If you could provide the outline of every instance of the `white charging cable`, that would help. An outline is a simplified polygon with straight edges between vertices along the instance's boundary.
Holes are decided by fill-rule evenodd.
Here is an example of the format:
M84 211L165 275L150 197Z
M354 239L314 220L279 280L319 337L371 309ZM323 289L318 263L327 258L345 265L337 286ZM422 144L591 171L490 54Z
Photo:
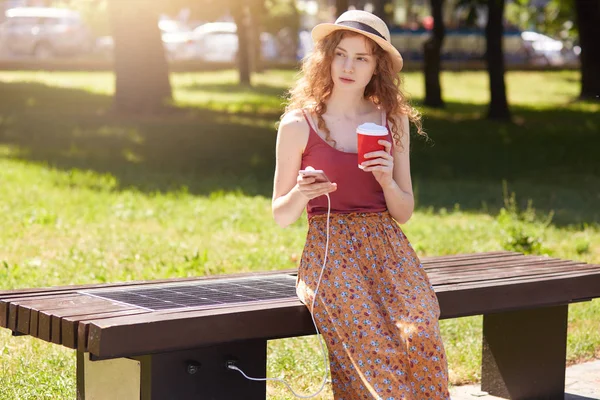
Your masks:
M324 389L327 382L328 368L328 363L324 345L314 318L314 306L318 291L325 268L328 254L329 236L329 225L331 204L329 194L324 194L327 196L328 206L326 229L326 239L325 252L323 264L311 305L311 317L317 333L317 337L322 351L325 368L325 370L321 386L315 394L307 395L303 395L296 393L293 389L285 380L278 378L256 378L247 376L240 368L231 363L227 363L227 368L238 371L247 379L254 381L274 381L283 383L293 394L296 398L311 398L316 396Z

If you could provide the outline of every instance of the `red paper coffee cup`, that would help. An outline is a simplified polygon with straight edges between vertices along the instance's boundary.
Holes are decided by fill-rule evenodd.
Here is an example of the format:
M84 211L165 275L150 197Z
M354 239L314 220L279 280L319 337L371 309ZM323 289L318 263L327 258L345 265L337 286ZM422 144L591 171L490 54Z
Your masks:
M358 166L367 159L363 156L367 153L380 150L385 150L384 146L378 143L378 140L385 139L388 134L388 131L386 127L372 123L365 123L357 127L358 153Z

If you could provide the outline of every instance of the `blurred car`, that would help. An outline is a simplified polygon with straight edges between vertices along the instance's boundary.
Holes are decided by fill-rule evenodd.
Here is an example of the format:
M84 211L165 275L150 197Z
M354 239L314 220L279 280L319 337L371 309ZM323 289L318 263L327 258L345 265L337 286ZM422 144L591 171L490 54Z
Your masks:
M46 59L61 55L77 55L91 51L93 44L92 34L83 21L79 13L70 9L37 7L20 7L6 10L5 15L6 19L0 26L0 38L3 48L12 54L33 56L39 59Z
M193 34L193 39L195 43L195 54L197 59L210 62L233 62L236 60L239 46L237 34L237 27L235 23L231 22L209 22L201 25L194 29Z
M237 57L239 46L237 30L237 25L233 22L210 22L201 25L194 29L193 35L193 39L195 43L195 58L209 62L235 62ZM280 47L275 36L268 32L261 32L259 36L261 51L261 56L263 60L274 60L280 57Z
M192 34L192 30L186 25L176 20L166 19L163 18L159 20L158 25L166 56L168 60L188 60L196 57L196 49ZM114 40L112 36L103 36L97 38L95 45L95 52L107 58L112 58L114 50Z
M161 33L161 37L163 42L167 58L170 60L187 60L195 58L195 47L193 37L193 31L185 24L175 20L167 19L160 19L158 25Z
M564 47L563 43L548 36L532 31L523 31L521 33L522 45L528 58L528 62L535 65L551 66L552 65L564 65L567 60L567 54L568 50Z
M158 24L167 57L170 61L179 60L199 60L218 63L231 63L236 61L239 47L236 24L232 22L211 22L202 24L192 30L187 25L175 20L161 19ZM281 56L280 45L272 34L263 31L260 35L261 47L261 56L263 60L274 60ZM111 57L114 49L113 37L105 36L97 39L95 52L106 57Z

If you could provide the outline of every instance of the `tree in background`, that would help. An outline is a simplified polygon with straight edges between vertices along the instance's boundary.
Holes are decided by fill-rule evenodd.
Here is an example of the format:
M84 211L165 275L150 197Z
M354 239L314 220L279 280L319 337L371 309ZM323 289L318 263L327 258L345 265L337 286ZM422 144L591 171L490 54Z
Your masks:
M251 43L250 47L251 51L250 69L255 72L259 73L264 71L263 65L262 50L261 34L265 29L265 19L268 15L268 9L265 0L252 2L250 13L252 20L248 29L251 37Z
M251 21L253 18L250 6L246 3L245 3L236 7L231 7L231 11L237 27L238 47L237 60L239 76L239 81L241 85L251 86L251 62L252 54L250 36L251 38L250 31Z
M298 55L299 43L299 36L301 17L299 9L297 8L295 0L265 0L265 6L266 10L263 17L264 23L264 29L276 38L278 49L278 53L282 60L291 61L295 61Z
M114 44L114 52L115 91L113 103L114 110L119 113L132 114L152 114L165 110L168 103L172 101L172 90L169 78L168 65L158 25L159 16L163 9L162 0L58 0L49 2L50 6L64 6L75 9L81 13L96 35L111 34Z
M115 86L114 107L117 112L128 113L155 113L163 109L166 102L172 100L172 91L169 79L168 66L158 26L159 9L157 0L108 0L109 17L114 43L114 54Z
M464 7L468 9L467 25L473 25L476 19L478 9L485 5L488 14L487 23L485 28L486 44L485 56L490 85L490 102L488 108L487 119L502 120L508 121L511 117L506 95L505 74L505 65L503 47L505 0L459 0L456 7Z
M251 86L251 71L259 72L262 62L261 40L260 35L262 31L268 31L276 37L283 29L290 38L287 50L295 60L299 44L298 34L300 27L300 17L294 0L245 0L241 6L234 0L228 0L230 11L238 28L238 68L241 84Z
M505 0L488 0L488 19L485 31L486 35L486 59L490 85L490 95L491 97L487 117L488 119L503 120L510 120L510 113L506 93L505 76L505 63L502 43L504 31L503 19L505 4Z
M336 13L336 17L337 16L341 15L344 12L348 10L349 6L349 0L335 0Z
M373 8L373 14L374 14L380 18L385 22L388 23L389 21L389 17L387 13L386 12L386 0L372 0Z
M430 0L431 8L434 22L433 27L433 34L423 43L424 58L424 62L423 66L424 70L425 86L425 98L424 102L427 106L439 108L444 107L444 102L442 98L440 78L441 66L441 51L445 34L445 28L443 18L443 6L444 0Z
M580 97L583 99L590 99L600 101L600 46L597 44L600 37L600 1L596 0L575 0L575 11L581 49L580 59L581 69L581 92Z

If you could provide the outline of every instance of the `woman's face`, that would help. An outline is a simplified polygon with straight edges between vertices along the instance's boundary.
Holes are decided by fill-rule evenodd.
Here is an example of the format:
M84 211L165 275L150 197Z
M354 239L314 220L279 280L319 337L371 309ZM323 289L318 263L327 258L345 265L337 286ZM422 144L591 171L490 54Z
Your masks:
M361 35L344 36L334 51L333 60L331 66L331 74L334 85L337 89L363 90L371 80L376 67L376 58L371 49L368 39Z

